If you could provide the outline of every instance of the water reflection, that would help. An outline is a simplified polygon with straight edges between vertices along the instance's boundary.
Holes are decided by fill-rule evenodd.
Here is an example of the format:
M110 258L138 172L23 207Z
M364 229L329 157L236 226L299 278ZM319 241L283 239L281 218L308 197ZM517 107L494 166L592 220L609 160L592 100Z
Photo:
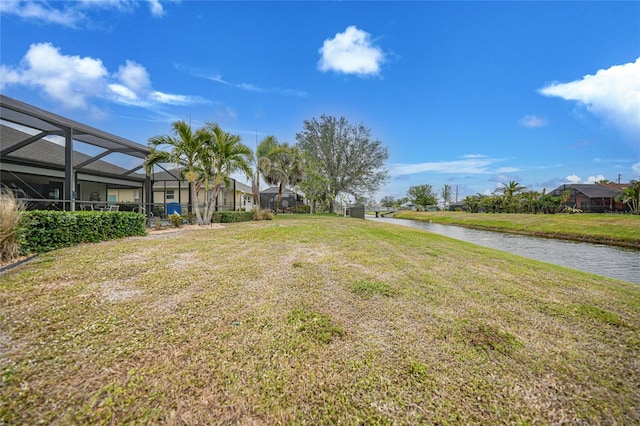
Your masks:
M525 257L592 273L635 283L640 284L640 251L595 244L532 237L471 229L462 227L410 220L387 218L368 218L377 221L402 225L424 230L480 245L504 251Z

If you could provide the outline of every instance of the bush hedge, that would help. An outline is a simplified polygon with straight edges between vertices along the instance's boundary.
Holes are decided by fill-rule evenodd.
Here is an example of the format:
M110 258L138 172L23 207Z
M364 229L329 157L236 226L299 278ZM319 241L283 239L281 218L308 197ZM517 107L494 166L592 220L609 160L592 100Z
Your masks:
M137 236L146 235L145 224L146 219L143 214L132 212L115 212L81 211L72 212L62 211L44 211L34 210L25 212L20 226L19 239L22 253L27 254L44 252L63 247L71 246L87 242L96 242L130 236Z
M212 223L228 223L250 221L253 219L253 212L239 211L222 211L214 213L212 219Z
M298 206L293 206L288 209L288 212L291 213L299 214L310 213L310 206L308 205L296 205Z

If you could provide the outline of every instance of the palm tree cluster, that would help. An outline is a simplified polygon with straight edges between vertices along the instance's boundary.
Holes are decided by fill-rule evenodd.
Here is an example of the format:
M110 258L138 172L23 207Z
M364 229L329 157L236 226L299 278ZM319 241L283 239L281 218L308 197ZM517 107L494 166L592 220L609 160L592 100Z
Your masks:
M628 205L632 214L640 214L640 180L631 180L628 186L622 190L621 195L616 199Z
M207 123L204 127L194 131L189 123L182 121L177 121L172 124L173 135L161 135L150 138L148 142L150 153L145 160L145 167L149 174L155 165L166 164L174 165L181 168L181 178L186 179L189 183L192 199L197 200L199 191L203 188L207 196L202 207L196 200L193 207L198 224L204 225L210 224L213 216L217 196L222 185L229 185L231 173L242 172L250 179L252 175L251 164L253 160L253 153L250 148L243 144L239 136L223 131L217 123ZM210 189L212 194L208 196Z
M216 123L207 122L204 127L194 130L191 125L183 121L177 121L172 124L172 135L161 135L150 138L148 142L150 153L145 160L145 169L150 173L156 165L167 164L182 168L179 177L189 182L192 200L198 200L198 194L202 189L207 196L203 205L198 202L194 202L193 208L198 224L205 225L210 224L215 208L215 202L222 186L229 187L232 173L243 173L251 182L255 205L260 208L260 182L262 178L269 185L277 185L279 189L276 210L278 210L284 187L288 185L295 186L300 183L304 175L302 156L297 147L280 142L273 136L268 136L257 146L255 157L252 150L241 142L240 136L226 132Z
M259 185L261 177L268 185L278 186L278 193L275 211L280 210L280 206L283 190L286 186L295 187L301 183L305 175L305 171L304 164L301 153L297 146L291 146L286 142L280 143L275 136L270 135L264 138L257 147L255 164L256 170L252 180L252 188L255 202L259 207L260 187Z
M507 184L502 184L503 186L490 195L479 194L468 196L462 201L467 211L476 213L480 212L495 213L539 213L552 214L559 211L564 201L563 197L555 197L549 194L544 190L542 192L532 191L527 191L525 187L514 181L511 181Z

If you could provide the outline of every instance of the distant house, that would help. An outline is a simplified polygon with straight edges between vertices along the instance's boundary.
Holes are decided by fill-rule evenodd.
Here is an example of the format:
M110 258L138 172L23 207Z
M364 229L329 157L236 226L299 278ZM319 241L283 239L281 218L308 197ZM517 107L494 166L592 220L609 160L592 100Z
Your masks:
M189 205L193 204L192 202L189 182L180 177L181 169L172 169L160 172L154 172L152 176L153 180L153 200L155 204L167 205L170 203L176 203L180 205L183 213L189 212ZM223 185L220 190L214 204L215 211L231 210L234 211L241 210L245 210L249 211L253 209L253 198L251 187L230 177L230 184L228 188ZM198 202L202 204L213 196L213 187L207 191L201 187L198 192Z
M629 207L616 199L629 184L564 184L553 190L548 194L558 197L564 197L564 205L567 206L577 208L586 213L593 213L616 212L628 211Z
M279 209L284 210L295 206L304 205L304 200L302 195L296 193L296 192L285 187L282 192L282 197ZM261 209L265 209L276 210L277 198L279 189L277 185L260 192L260 199Z

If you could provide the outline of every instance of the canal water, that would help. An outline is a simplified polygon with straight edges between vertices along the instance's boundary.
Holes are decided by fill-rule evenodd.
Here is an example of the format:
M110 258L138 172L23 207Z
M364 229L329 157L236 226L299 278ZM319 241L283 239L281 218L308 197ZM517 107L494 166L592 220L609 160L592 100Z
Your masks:
M592 273L635 283L640 284L640 251L603 245L533 237L472 229L463 227L410 220L389 218L367 218L377 221L407 226L428 231L483 246L500 250L521 256Z

